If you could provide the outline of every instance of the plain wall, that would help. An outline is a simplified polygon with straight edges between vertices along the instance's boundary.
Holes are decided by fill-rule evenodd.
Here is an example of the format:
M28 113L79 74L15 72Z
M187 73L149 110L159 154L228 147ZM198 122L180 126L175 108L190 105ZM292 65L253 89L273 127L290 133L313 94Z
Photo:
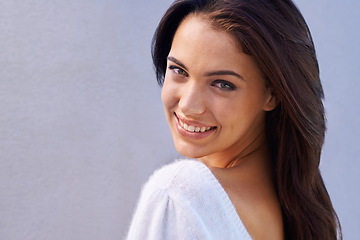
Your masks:
M157 85L151 62L150 45L153 33L159 20L171 1L167 0L148 1L144 0L121 1L109 0L28 0L0 0L0 240L58 240L62 239L91 240L99 239L118 240L124 237L142 185L155 169L179 156L174 148L163 110L160 97L161 88ZM321 166L324 179L343 226L344 240L358 239L360 235L359 146L359 75L360 52L359 47L360 31L358 31L360 2L355 0L296 0L311 29L316 47L326 96L325 105L327 110L328 130Z

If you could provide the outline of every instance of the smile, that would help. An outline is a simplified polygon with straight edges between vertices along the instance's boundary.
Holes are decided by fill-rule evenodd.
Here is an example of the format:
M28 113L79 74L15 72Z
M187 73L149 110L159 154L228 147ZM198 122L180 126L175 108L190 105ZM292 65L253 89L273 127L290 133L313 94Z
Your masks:
M179 118L179 122L182 128L183 127L186 131L193 132L202 132L202 133L210 130L212 128L210 127L201 127L185 124L187 123L183 123Z
M182 117L180 117L175 114L175 116L178 121L178 123L181 127L181 128L187 132L192 133L205 133L212 130L216 128L217 127L212 127L208 125L203 124L193 121L188 120Z

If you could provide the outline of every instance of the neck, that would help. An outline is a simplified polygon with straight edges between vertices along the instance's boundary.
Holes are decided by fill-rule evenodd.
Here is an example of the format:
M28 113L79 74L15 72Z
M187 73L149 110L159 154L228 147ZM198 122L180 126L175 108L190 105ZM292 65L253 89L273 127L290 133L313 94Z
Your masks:
M257 161L264 162L270 162L269 159L270 159L265 133L260 134L250 142L244 145L245 147L239 151L232 154L227 152L222 153L218 153L210 156L206 156L198 159L200 161L204 163L209 167L224 168L231 168L236 167L242 165L246 162L251 159L253 160L257 159L256 163Z

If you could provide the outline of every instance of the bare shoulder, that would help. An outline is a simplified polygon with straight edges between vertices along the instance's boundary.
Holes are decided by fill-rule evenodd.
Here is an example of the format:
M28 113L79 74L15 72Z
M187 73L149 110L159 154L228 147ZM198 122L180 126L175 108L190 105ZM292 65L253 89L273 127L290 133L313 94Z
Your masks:
M234 172L234 174L230 171L226 170L226 175L222 169L212 169L213 173L219 180L224 189L227 193L245 227L253 239L281 240L284 239L284 233L282 212L281 207L274 189L270 183L259 180L254 180L250 178L240 176Z
M270 196L273 194L269 193L259 194L264 196L255 197L251 197L251 196L247 199L245 199L241 196L236 197L235 195L241 195L241 193L235 193L231 194L234 199L238 199L237 201L235 200L234 205L240 217L243 221L245 226L248 230L251 236L255 239L279 240L284 239L283 219L280 205L276 196Z

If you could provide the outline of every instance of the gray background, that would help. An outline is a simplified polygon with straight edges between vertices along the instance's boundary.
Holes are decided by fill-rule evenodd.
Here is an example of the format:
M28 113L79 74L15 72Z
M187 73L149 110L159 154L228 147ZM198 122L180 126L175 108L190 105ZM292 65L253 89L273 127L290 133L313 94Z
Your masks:
M113 240L122 239L126 231L142 185L153 170L179 156L172 146L172 141L162 109L160 94L161 89L157 86L150 59L150 43L155 27L171 0L146 1L84 0L0 0L0 240L57 240L64 239L89 240L102 239ZM322 159L321 168L328 190L341 220L345 239L358 239L360 235L359 147L359 74L360 2L356 0L296 0L312 31L317 50L326 97L328 131Z

